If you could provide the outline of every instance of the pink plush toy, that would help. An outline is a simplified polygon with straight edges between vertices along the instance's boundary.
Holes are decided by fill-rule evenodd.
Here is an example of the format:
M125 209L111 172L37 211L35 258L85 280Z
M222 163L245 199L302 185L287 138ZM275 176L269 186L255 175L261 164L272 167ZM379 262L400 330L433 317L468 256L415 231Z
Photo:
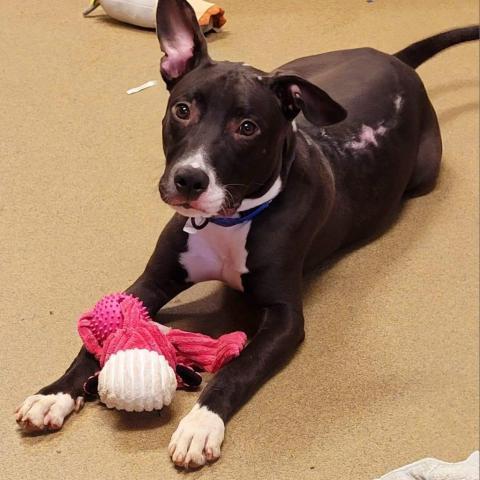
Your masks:
M234 332L214 339L206 335L168 328L152 321L146 309L138 298L125 294L114 294L103 297L92 310L79 317L78 330L87 350L97 358L102 368L98 376L98 393L100 400L110 408L132 411L150 411L170 404L176 389L183 386L196 386L201 382L201 378L194 370L215 372L228 362L239 355L246 342L246 335L242 332Z

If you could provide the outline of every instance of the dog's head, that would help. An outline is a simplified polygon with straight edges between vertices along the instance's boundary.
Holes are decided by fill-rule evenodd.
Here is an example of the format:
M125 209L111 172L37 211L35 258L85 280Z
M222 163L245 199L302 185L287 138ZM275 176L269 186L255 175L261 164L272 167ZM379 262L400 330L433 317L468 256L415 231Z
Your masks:
M212 61L208 55L206 42L190 5L185 0L159 0L157 10L157 33L164 56L161 62L161 74L170 92L170 96L163 124L163 144L166 157L166 167L159 186L162 199L180 213L190 217L234 214L244 200L262 197L274 184L278 186L289 143L293 137L292 122L300 110L309 121L317 125L336 123L344 118L345 111L323 91L303 78L293 75L278 73L270 75L243 64Z

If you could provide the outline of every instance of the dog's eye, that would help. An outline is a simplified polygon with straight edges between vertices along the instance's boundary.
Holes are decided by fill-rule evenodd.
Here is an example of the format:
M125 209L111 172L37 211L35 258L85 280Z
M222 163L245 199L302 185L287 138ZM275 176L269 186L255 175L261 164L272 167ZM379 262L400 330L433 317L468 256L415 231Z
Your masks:
M179 103L174 106L174 112L177 117L182 120L186 120L189 119L190 115L190 110L189 106L185 103Z
M243 136L250 136L252 135L256 132L258 128L256 124L253 121L249 120L243 120L238 129L238 133Z

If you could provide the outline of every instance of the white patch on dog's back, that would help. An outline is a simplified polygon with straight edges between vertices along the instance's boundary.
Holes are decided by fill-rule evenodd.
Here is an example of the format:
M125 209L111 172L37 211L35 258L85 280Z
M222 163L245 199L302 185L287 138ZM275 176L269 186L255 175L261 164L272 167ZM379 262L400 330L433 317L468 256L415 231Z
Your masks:
M186 252L182 253L180 257L180 262L188 273L188 281L195 283L210 280L219 280L238 290L243 291L241 275L248 272L246 264L248 253L246 249L246 240L252 223L248 221L231 227L223 227L210 223L203 229L189 235Z
M380 125L375 129L367 125L363 124L360 133L356 139L351 141L347 142L346 147L355 150L361 150L365 149L370 146L378 147L378 137L379 137L385 134L387 129L384 126Z
M396 113L398 114L403 104L403 100L402 96L398 94L394 99L394 104Z
M404 103L403 97L398 93L393 99L394 112L390 119L380 121L375 128L365 124L362 124L360 132L349 141L345 143L345 147L356 151L360 151L368 148L369 147L378 147L380 138L397 125L399 115Z

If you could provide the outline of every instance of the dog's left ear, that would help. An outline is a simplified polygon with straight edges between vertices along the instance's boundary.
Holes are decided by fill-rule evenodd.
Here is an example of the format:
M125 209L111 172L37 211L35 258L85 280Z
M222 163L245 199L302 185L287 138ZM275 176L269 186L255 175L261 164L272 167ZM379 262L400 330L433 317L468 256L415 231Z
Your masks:
M315 85L299 76L291 74L283 74L278 72L270 76L261 77L273 91L279 99L284 113L288 120L293 120L301 110L308 121L317 126L324 126L337 123L345 119L347 115L346 110L336 102L324 91Z
M161 60L161 74L169 89L184 75L204 62L210 61L207 50L207 43L196 18L194 10L186 0L158 0L156 15L156 29L161 48L165 55Z

